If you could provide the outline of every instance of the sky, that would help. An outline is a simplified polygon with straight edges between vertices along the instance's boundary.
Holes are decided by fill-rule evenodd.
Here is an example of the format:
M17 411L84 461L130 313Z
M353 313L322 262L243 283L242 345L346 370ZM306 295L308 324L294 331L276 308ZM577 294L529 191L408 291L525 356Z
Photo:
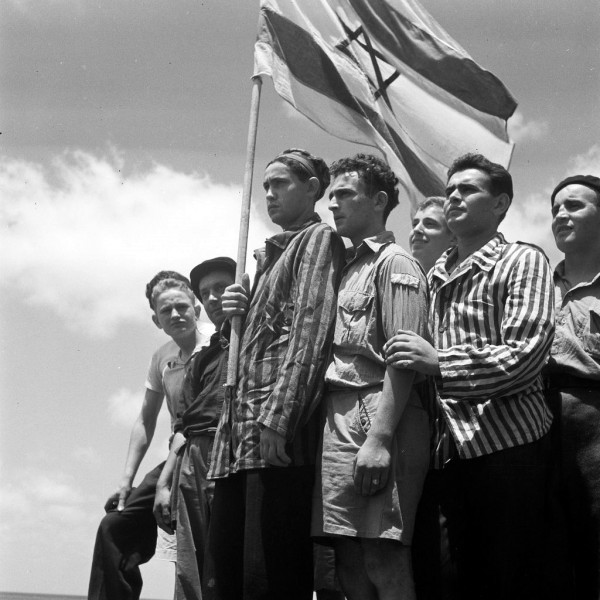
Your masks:
M117 487L126 454L130 429L139 409L150 355L167 338L153 325L144 294L145 283L161 268L188 273L195 264L216 255L236 255L258 0L129 0L4 0L0 5L0 375L2 386L0 409L0 591L86 594L95 533L106 497ZM520 104L508 127L516 145L510 169L515 181L515 200L501 229L508 238L540 244L555 264L560 258L550 234L549 191L566 175L584 172L600 175L600 79L598 74L600 11L597 0L478 0L421 0L425 8L482 65L502 80ZM269 81L263 82L249 246L255 248L276 231L267 219L261 185L263 166L285 147L304 147L330 161L363 149L327 135L280 100ZM171 598L173 566L153 560L144 568L145 598ZM168 419L162 413L155 438L138 474L142 475L167 456ZM406 246L411 213L405 200L388 221L400 244ZM318 212L329 219L324 201Z

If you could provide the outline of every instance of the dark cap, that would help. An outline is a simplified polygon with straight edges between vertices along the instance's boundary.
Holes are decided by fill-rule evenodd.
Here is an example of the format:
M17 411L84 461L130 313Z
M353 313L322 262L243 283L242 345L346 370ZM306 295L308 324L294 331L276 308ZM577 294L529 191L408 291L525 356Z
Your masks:
M551 196L551 203L554 204L555 197L558 192L569 185L576 184L582 185L592 189L600 195L600 178L590 175L574 175L576 176L571 176L561 181L554 189Z
M191 269L190 276L191 288L198 299L200 299L199 288L199 283L202 278L209 273L218 270L230 272L235 279L236 271L236 262L232 259L228 257L218 257L204 261Z

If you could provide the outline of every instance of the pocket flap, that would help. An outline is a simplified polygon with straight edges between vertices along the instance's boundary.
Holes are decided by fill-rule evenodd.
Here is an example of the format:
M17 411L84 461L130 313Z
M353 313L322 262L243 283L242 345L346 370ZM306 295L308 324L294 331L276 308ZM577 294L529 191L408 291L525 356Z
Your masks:
M371 303L373 299L373 295L358 291L341 291L338 296L338 302L341 307L348 312L365 311Z

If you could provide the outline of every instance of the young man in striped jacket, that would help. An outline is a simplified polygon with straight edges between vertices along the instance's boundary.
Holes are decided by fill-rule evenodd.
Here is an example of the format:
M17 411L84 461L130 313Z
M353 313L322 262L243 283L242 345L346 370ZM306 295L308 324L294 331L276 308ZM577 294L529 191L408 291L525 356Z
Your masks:
M315 214L315 204L324 194L331 180L326 163L303 150L289 149L267 164L263 180L269 217L283 230L266 241L266 248L257 251L257 272L251 294L241 284L228 287L223 296L223 311L227 316L240 315L244 317L239 356L239 379L235 398L225 402L214 444L209 477L217 479L209 534L205 598L219 600L262 599L311 600L313 591L313 551L310 533L311 499L321 421L320 408L326 364L335 317L336 292L344 257L343 243L337 234Z
M504 168L475 153L459 157L449 169L444 210L449 228L457 237L457 246L445 252L430 272L431 305L430 320L435 346L413 333L401 330L386 346L388 362L399 368L408 368L434 376L443 420L436 458L442 468L442 510L447 519L451 548L457 562L460 599L531 600L540 597L547 465L549 452L548 432L552 418L544 398L541 374L554 334L552 274L545 255L538 248L522 243L508 243L497 230L512 201L512 178Z

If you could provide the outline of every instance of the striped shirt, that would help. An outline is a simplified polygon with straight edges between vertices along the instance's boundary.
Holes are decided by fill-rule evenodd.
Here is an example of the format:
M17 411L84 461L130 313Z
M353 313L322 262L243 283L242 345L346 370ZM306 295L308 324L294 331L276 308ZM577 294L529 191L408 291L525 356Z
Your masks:
M344 262L344 246L338 235L315 214L299 229L281 232L266 241L266 248L257 253L257 271L241 339L239 361L239 380L236 400L225 402L214 444L209 477L218 478L242 470L269 467L260 457L259 446L261 430L266 426L284 436L287 442L286 451L292 460L292 467L315 463L321 419L320 411L316 410L322 395L325 369L328 361L336 309L336 292Z
M498 232L488 243L467 258L449 275L445 267L456 259L456 248L450 249L439 258L430 274L432 332L438 353L441 376L436 377L436 385L445 422L461 458L472 458L538 440L549 430L552 418L545 401L540 373L547 359L554 332L553 306L554 302L552 275L545 255L534 247L521 243L508 243ZM447 459L449 444L440 444L438 459L441 463Z

